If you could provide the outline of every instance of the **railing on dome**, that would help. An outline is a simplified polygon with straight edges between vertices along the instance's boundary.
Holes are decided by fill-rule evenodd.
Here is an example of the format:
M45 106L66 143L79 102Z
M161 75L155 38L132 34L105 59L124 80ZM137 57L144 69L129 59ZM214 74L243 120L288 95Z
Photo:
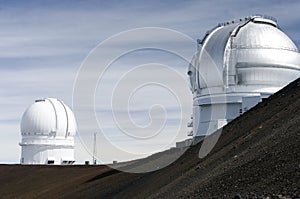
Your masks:
M233 21L228 21L223 23L219 23L218 27L219 26L224 26L236 23L244 22L250 20L255 17L260 17L262 18L271 20L275 22L276 23L277 23L277 19L271 16L259 14L256 14L242 18L238 19L231 20Z
M245 22L252 19L254 17L260 17L262 18L271 20L275 22L276 23L277 23L277 19L271 16L260 14L255 14L253 15L238 19L234 19L234 20L221 23L218 24L218 25L207 31L206 32L203 38L201 39L197 39L197 43L198 45L202 45L210 33L214 31L216 28L220 28L219 27L228 25L238 23Z

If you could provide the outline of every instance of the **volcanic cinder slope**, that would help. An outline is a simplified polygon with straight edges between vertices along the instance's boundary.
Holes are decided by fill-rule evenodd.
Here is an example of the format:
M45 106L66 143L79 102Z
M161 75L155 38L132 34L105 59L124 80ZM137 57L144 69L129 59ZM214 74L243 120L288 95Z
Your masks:
M300 188L300 80L297 80L230 123L222 129L221 136L213 150L205 158L200 159L198 155L201 143L191 147L176 161L167 167L153 172L137 174L122 172L103 166L36 166L0 165L0 198L183 198L187 197L206 198L231 198L238 193L244 197L255 194L260 195L284 194L282 195L299 194ZM180 153L179 149L172 149L139 161L136 165L145 166L174 153Z

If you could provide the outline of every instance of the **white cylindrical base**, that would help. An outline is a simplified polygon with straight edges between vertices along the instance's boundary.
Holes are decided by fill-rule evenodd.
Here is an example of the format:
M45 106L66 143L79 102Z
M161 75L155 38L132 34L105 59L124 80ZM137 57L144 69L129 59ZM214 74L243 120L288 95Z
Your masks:
M70 144L70 140L64 145L61 139L58 143L54 144L52 140L52 144L46 143L42 144L40 140L32 140L29 142L27 138L26 141L24 139L22 143L19 144L22 146L22 152L20 160L21 165L22 164L43 164L64 165L69 165L74 163L75 162L74 153L74 144Z
M231 93L229 94L213 95L195 98L194 100L193 113L193 136L195 137L208 135L212 133L221 128L231 121L237 117L250 109L260 102L264 98L270 95L266 94L260 93Z

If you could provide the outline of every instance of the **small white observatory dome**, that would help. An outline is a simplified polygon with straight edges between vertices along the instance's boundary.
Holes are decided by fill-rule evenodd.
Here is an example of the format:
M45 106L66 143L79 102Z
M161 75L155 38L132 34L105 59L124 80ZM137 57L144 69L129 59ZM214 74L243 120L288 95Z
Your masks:
M22 140L20 144L22 147L21 164L74 164L74 137L77 131L76 122L74 115L70 108L60 100L52 98L45 98L34 101L36 102L29 106L23 115L21 122L21 130Z
M193 112L192 121L187 125L194 129L188 134L195 137L212 133L248 110L286 85L300 76L300 58L298 50L296 46L288 36L278 28L277 21L271 17L260 15L255 15L219 24L218 26L207 32L202 40L198 40L198 50L192 60L188 70L191 90L193 94Z

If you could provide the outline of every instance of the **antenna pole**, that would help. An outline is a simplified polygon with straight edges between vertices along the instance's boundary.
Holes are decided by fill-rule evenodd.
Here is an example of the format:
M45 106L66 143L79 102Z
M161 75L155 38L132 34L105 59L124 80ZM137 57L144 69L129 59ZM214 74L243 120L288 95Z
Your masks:
M96 143L97 141L96 137L97 139L97 134L95 131L94 136L93 151L93 164L96 165L97 163L97 143Z

